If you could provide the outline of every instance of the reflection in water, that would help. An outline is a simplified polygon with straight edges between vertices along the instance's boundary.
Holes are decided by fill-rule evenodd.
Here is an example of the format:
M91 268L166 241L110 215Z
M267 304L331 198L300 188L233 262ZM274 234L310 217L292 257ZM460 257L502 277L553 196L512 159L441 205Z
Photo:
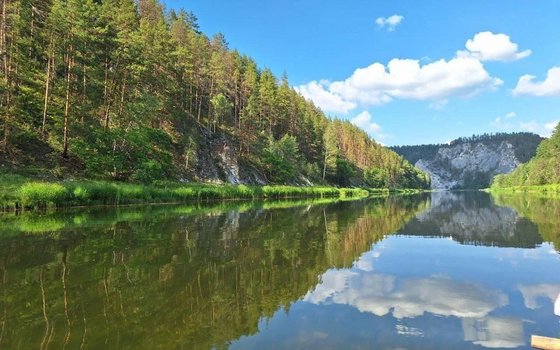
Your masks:
M522 216L534 222L538 227L538 231L545 241L553 243L557 251L560 251L560 198L545 198L532 194L517 194L513 195L497 195L493 197L498 205L512 208Z
M464 340L488 348L515 348L525 344L523 337L523 325L521 320L512 318L488 317L481 319L463 319L462 324L464 335Z
M201 348L221 347L243 335L256 334L259 319L272 316L278 308L287 308L317 283L317 276L332 267L349 267L360 254L385 235L398 229L419 210L426 207L423 199L383 199L326 204L300 203L296 206L266 204L270 209L243 204L241 208L221 207L179 207L129 208L119 212L82 212L56 213L42 217L3 218L16 224L12 230L2 225L2 231L7 231L0 243L0 262L3 276L0 303L0 348L149 348Z
M500 207L493 204L490 196L483 193L469 192L433 192L431 196L431 207L419 215L408 223L400 232L409 235L451 237L460 243L480 245L533 248L542 243L542 239L533 223L520 217L514 209L507 207Z
M547 242L552 241L554 220L547 216L545 224L514 206L496 206L485 193L434 193L429 196L396 197L344 202L277 202L61 211L44 215L0 216L0 349L30 348L51 349L95 348L147 349L276 348L338 348L421 349L526 348L529 334L553 336L560 334L558 319L553 313L553 305L560 291L560 258Z
M560 285L542 284L537 285L528 285L530 286L521 285L518 287L520 292L523 296L525 306L530 309L536 309L543 306L539 302L539 298L549 298L550 302L554 303L560 292Z
M471 283L464 283L440 277L420 278L406 278L398 280L396 276L386 275L353 270L330 270L321 277L322 281L315 290L307 294L304 300L315 304L326 303L343 304L352 306L362 312L368 312L378 316L383 316L391 312L395 318L412 318L420 316L426 312L441 316L454 316L464 318L481 318L487 315L491 311L508 303L508 296L496 290L486 290L482 287Z

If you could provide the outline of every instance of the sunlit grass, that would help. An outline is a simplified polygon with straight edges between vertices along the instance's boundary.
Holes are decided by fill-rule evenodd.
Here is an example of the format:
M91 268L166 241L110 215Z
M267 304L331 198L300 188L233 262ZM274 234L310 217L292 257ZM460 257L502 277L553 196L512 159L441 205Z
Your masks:
M560 184L549 184L545 185L533 185L515 186L500 188L493 185L488 191L492 193L499 194L522 193L528 193L537 194L545 196L558 197L560 194Z
M48 182L31 180L17 175L0 175L0 206L5 210L16 208L25 209L96 205L116 205L150 203L160 203L228 199L253 199L317 198L351 198L368 196L370 192L366 190L357 188L313 187L279 186L214 185L210 184L194 184L162 183L155 185L147 185L123 183L100 181L72 181Z

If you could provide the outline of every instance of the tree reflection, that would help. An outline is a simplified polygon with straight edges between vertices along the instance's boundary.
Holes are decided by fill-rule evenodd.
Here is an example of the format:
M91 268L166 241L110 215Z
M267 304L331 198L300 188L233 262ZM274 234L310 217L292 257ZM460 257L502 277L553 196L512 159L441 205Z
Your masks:
M399 197L360 201L325 203L257 204L256 208L248 204L235 205L133 209L118 211L95 211L47 214L41 218L2 218L16 224L10 229L3 227L4 236L0 245L0 261L3 271L0 311L3 315L1 348L77 348L85 346L92 348L187 348L191 349L224 348L239 336L257 333L259 319L272 316L280 307L289 312L291 304L304 296L318 281L319 276L330 268L350 267L361 254L386 235L398 230L428 203L424 197Z

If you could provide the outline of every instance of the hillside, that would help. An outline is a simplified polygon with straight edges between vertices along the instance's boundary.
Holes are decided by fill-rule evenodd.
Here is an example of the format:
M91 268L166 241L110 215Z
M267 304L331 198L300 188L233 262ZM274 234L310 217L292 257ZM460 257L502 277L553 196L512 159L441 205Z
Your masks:
M498 134L487 134L465 138L460 138L452 141L448 144L392 147L392 149L414 164L418 168L430 174L432 189L472 189L488 187L493 177L498 174L510 173L521 163L531 158L535 154L536 149L542 138L536 134L528 133L500 133Z
M493 181L492 187L499 188L517 186L560 184L560 122L556 127L551 137L541 142L537 149L535 156L526 163L522 164L518 167L510 174L496 176Z
M210 39L199 30L196 17L188 11L166 12L158 0L57 0L47 1L19 0L8 3L1 25L2 79L0 86L0 165L8 171L60 178L75 177L141 182L168 180L262 184L266 183L360 185L379 187L428 187L428 178L400 156L378 144L362 131L349 123L326 118L323 112L292 89L285 75L279 80L269 69L259 68L253 59L229 48L224 36L219 33Z

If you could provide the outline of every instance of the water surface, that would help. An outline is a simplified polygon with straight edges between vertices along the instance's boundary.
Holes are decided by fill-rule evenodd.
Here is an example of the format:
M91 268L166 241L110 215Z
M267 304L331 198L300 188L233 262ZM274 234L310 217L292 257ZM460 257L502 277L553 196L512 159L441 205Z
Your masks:
M554 304L560 292L560 201L517 196L491 198L488 194L443 192L425 195L338 202L309 202L140 207L62 211L46 215L0 216L0 348L13 349L202 349L221 348L244 349L459 349L507 348L528 349L531 334L560 337L560 317L554 314Z

